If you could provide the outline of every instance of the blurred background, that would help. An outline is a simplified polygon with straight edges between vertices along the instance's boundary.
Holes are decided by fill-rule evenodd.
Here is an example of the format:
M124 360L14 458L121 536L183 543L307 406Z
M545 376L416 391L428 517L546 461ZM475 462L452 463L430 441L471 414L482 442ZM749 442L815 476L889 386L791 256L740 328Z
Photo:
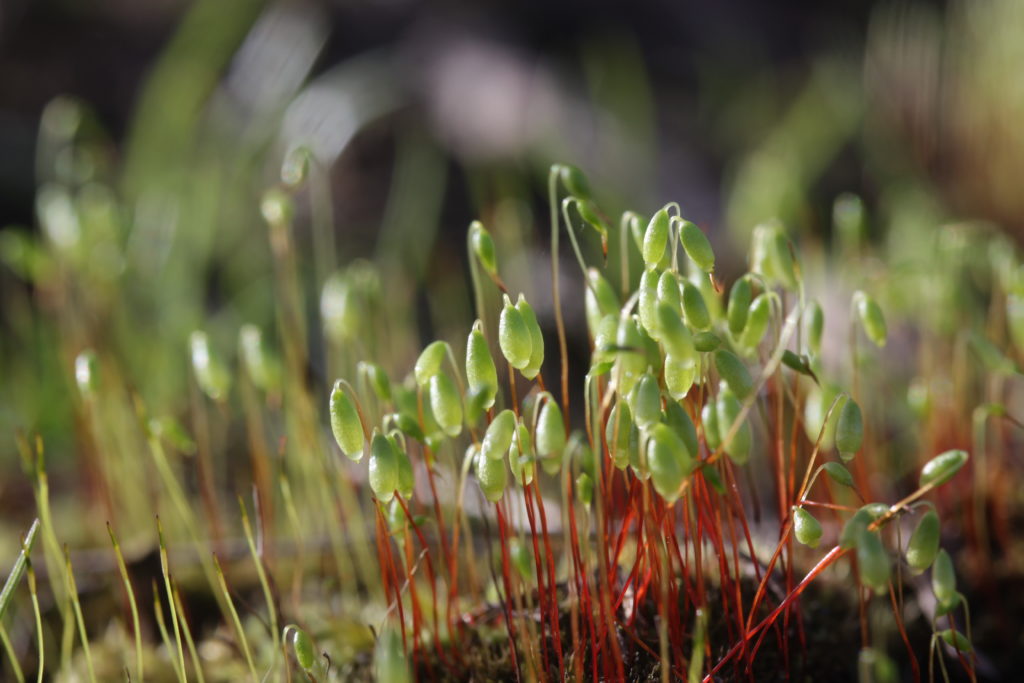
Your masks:
M1024 6L1016 2L794 2L500 2L173 0L5 0L0 9L0 257L0 434L41 433L56 462L75 451L73 358L84 347L106 348L152 413L183 414L188 395L188 334L206 328L215 347L230 357L241 323L274 328L273 258L258 202L267 188L280 183L283 159L300 146L311 151L309 184L298 197L295 239L311 328L318 322L320 288L339 267L365 257L377 264L387 304L415 331L404 348L399 334L382 351L391 367L406 368L418 345L466 326L472 315L463 238L470 219L481 217L507 252L526 256L506 266L515 287L526 291L549 323L550 273L540 263L548 230L545 202L546 169L555 161L573 162L587 173L609 217L629 208L646 214L672 199L713 238L727 277L742 271L741 249L756 222L775 217L801 239L830 243L834 198L853 191L866 201L868 235L896 256L912 254L917 236L961 215L991 221L1017 234L1024 226L1019 178L1024 177ZM310 376L327 383L328 364L315 334L309 339ZM0 471L16 468L15 446L0 438ZM587 347L581 311L576 312L575 348ZM17 510L22 499L9 491L1 507Z

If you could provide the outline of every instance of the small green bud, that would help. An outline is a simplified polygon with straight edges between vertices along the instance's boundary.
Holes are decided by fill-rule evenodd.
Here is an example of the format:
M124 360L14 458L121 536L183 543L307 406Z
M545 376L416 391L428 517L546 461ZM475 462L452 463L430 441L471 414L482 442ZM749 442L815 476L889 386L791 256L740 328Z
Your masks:
M302 144L289 149L282 163L280 176L283 183L292 188L296 188L302 184L308 176L312 153L310 149Z
M693 360L682 360L670 354L666 354L664 362L664 376L667 392L677 401L682 399L688 394L694 383L697 375L697 363Z
M375 679L381 683L410 683L413 679L409 664L404 653L401 636L395 627L389 625L383 630L378 639L374 652L374 665Z
M534 459L530 434L526 426L520 422L516 429L515 436L508 452L509 466L515 482L519 484L529 485L533 480L535 470Z
M306 632L294 626L292 628L292 645L296 660L301 668L307 672L311 670L315 663L315 652L312 640Z
M510 300L505 295L505 301L499 320L499 345L504 356L512 367L521 370L530 364L532 351L532 334L520 311L512 305Z
M878 347L884 347L887 339L887 328L884 316L881 309L875 300L860 290L853 294L853 300L856 311L865 332L869 339Z
M723 385L720 389L716 407L719 426L719 432L723 441L738 418L742 408L740 401L733 392ZM752 444L752 434L749 422L745 419L730 442L725 447L726 453L735 464L742 466L748 462Z
M469 231L470 245L475 256L481 265L490 275L497 275L497 264L495 246L493 240L488 232L480 221L473 221L470 226Z
M748 278L744 277L736 281L731 288L727 308L727 319L729 329L734 338L738 338L746 325L749 309L752 299L752 287Z
M655 490L671 505L679 498L679 491L685 478L692 468L693 461L683 442L667 424L659 423L652 428L647 450L648 467Z
M626 402L619 401L611 408L605 431L606 440L613 463L619 470L624 469L629 464L632 441L632 432L636 429L632 421L631 412Z
M615 355L616 375L619 392L627 396L648 366L645 350L645 341L634 317L628 317L620 320L616 336L615 345L620 349Z
M859 406L852 398L848 398L844 403L840 411L835 433L835 445L839 452L844 461L852 460L861 447L863 439L863 425L862 416Z
M720 377L737 397L744 399L749 395L753 388L753 381L748 370L741 360L735 354L723 349L714 352L714 360L716 369Z
M659 304L668 306L674 311L678 313L681 308L681 302L678 276L669 269L661 273L657 283L657 292Z
M414 374L417 384L421 386L426 386L432 377L440 373L442 364L448 349L448 343L439 340L433 342L423 349L416 362L414 368Z
M694 347L699 352L711 352L716 350L721 346L722 342L718 336L712 332L708 331L704 331L693 334Z
M346 456L357 462L362 459L364 443L364 434L358 413L352 400L343 388L343 384L340 380L335 383L330 396L330 421L333 434L339 447Z
M191 356L194 374L201 390L211 399L217 401L225 399L230 383L230 376L225 368L210 352L207 335L201 331L195 331L190 335Z
M702 408L701 415L701 420L705 441L709 449L716 450L721 444L721 436L719 428L718 417L716 403L710 399Z
M516 424L516 417L512 410L504 409L491 422L486 431L481 444L481 449L484 456L493 459L499 459L504 458L512 443Z
M835 462L828 462L824 464L823 468L827 475L835 482L840 485L851 488L855 487L852 475L842 464Z
M667 352L680 360L695 363L697 359L692 337L689 330L683 322L678 307L673 308L661 302L657 309L657 318L660 335L660 340Z
M954 605L959 599L956 588L956 577L951 558L944 549L939 549L932 566L932 584L933 592L940 605L945 606Z
M865 529L861 532L856 551L861 581L877 594L883 594L888 588L890 573L890 559L883 546L878 534Z
M536 445L538 454L543 458L559 458L566 444L565 427L561 411L556 401L549 396L540 411L536 431Z
M822 535L822 528L819 522L808 512L804 508L795 506L792 508L794 533L798 542L811 548L815 548L819 545Z
M618 315L620 304L618 296L609 282L594 268L589 268L587 272L588 285L585 289L585 307L588 326L592 336L597 336L597 328L604 317L610 315Z
M516 571L525 579L532 579L535 572L535 565L531 550L527 544L519 542L519 539L513 536L509 542L509 552L512 564Z
M78 388L83 398L88 399L95 395L98 385L98 363L96 355L92 350L86 350L79 353L75 360L75 377Z
M401 448L395 436L389 436L397 467L397 489L404 499L409 499L413 496L415 483L411 460L404 448Z
M715 257L709 241L703 232L693 223L687 220L681 220L679 230L679 235L681 243L687 255L704 273L713 271L715 263Z
M670 218L667 210L663 208L654 214L645 231L641 250L644 263L649 267L656 266L663 258L668 240Z
M703 296L698 288L693 284L685 280L682 284L682 304L685 317L687 324L694 329L702 331L710 329L711 325L711 318Z
M593 481L589 475L584 472L579 474L576 480L576 491L578 499L585 507L589 507L593 499L594 487Z
M961 450L949 450L931 459L922 469L919 483L921 487L929 485L940 485L950 480L962 467L968 461L968 452Z
M531 348L529 360L525 367L519 368L524 377L531 379L537 376L543 363L545 350L542 332L533 309L527 302L521 293L516 306L530 334Z
M645 373L640 379L630 395L630 404L635 422L642 429L648 429L660 420L661 412L661 401L660 392L657 381L653 375Z
M465 367L467 381L470 391L483 391L485 396L482 407L486 410L493 406L498 388L498 381L496 367L485 337L483 333L481 320L477 320L470 331L467 342Z
M323 287L320 300L320 309L325 335L335 343L353 340L364 327L359 298L353 286L343 274L335 273L328 278Z
M644 230L645 230L642 218L633 212L627 212L627 222L631 237L638 251L642 254L643 250Z
M909 541L905 554L908 565L917 572L923 571L933 564L939 551L940 525L938 516L934 510L928 510L921 518Z
M591 192L588 181L580 169L575 166L568 164L559 164L559 176L563 184L570 194L580 199L586 200L591 198Z
M694 424L687 412L678 402L672 401L667 404L665 412L665 424L670 426L684 443L690 456L696 456L699 452L698 438Z
M757 349L767 330L771 314L771 300L767 294L761 294L754 299L749 308L746 324L739 337L738 341L740 346L752 352Z
M269 190L264 194L260 205L261 213L265 221L272 226L288 225L294 216L294 202L290 196L281 189L274 188Z
M368 469L368 478L372 491L380 501L386 503L391 501L395 491L399 486L399 467L398 458L391 441L385 436L375 430L371 442L370 457Z
M503 458L494 459L486 457L481 453L475 452L476 475L481 489L488 501L493 502L500 500L507 485L507 468Z
M431 409L439 425L448 436L453 437L457 436L462 432L463 412L462 405L459 394L452 379L446 374L440 373L431 377L429 381L429 394Z
M820 304L816 301L812 301L807 307L804 313L804 334L808 348L813 355L818 356L821 352L821 345L824 328L824 315Z
M638 290L637 312L642 326L656 337L660 336L658 332L658 286L659 278L658 271L654 268L648 268L641 277Z
M937 633L938 637L959 652L969 653L973 651L970 641L959 631L951 629L945 629Z

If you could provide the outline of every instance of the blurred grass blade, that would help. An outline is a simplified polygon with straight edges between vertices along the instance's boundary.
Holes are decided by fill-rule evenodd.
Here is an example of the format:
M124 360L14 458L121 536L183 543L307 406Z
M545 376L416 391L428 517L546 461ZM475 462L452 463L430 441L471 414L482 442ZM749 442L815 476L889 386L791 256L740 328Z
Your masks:
M28 558L35 541L39 526L39 520L35 518L22 544L22 549L15 562L0 595L0 619L2 619L13 597L14 592L25 571Z

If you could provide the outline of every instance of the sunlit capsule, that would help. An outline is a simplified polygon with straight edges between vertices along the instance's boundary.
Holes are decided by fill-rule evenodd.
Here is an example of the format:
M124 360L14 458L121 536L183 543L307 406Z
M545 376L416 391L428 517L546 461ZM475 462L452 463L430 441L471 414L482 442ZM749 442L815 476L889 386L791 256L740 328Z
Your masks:
M715 351L723 344L721 340L715 333L708 331L702 331L693 335L693 342L695 350L703 353Z
M938 516L934 510L928 510L921 518L910 539L905 554L908 565L916 571L922 571L928 568L935 560L939 551L940 525Z
M860 290L853 294L853 302L859 319L867 336L876 346L881 347L885 346L887 338L887 328L885 319L881 309L875 300Z
M697 360L696 351L690 331L683 322L678 307L673 308L663 303L658 306L657 313L658 325L660 333L660 340L668 353L681 361L687 361L694 365Z
M672 401L666 405L665 414L665 424L669 425L685 445L688 453L691 457L695 457L699 451L698 439L695 426L685 409L678 402Z
M968 452L961 450L949 450L931 459L922 469L919 484L923 487L929 485L939 485L948 481L961 469L968 459Z
M670 270L665 270L659 277L657 284L657 292L659 305L666 305L674 311L679 312L681 308L681 302L678 276Z
M343 274L336 273L329 276L323 287L320 300L320 311L326 336L336 344L353 339L365 328L359 298L353 286Z
M757 349L767 330L771 314L771 300L767 294L761 294L754 299L749 308L746 323L739 337L739 345L745 349L753 351Z
M611 285L595 268L589 268L587 272L588 285L585 289L585 307L589 330L592 336L596 336L598 327L601 321L605 316L618 314L620 305L619 299Z
M497 275L497 269L496 252L493 240L488 232L480 221L473 221L470 226L469 231L469 239L472 250L478 261L485 270L492 275Z
M836 462L827 462L823 467L824 471L836 483L843 486L853 488L854 482L852 475L844 466Z
M220 400L226 397L230 382L230 377L227 371L219 361L211 355L207 335L201 331L195 331L190 335L191 356L194 374L201 390L212 400Z
M660 420L661 414L661 401L660 392L657 381L653 375L645 373L640 379L631 393L630 402L634 420L641 429L649 428Z
M593 481L589 475L584 472L579 474L575 481L577 497L584 506L588 506L592 503L594 488Z
M793 517L793 528L795 536L798 542L811 548L815 548L819 545L822 535L822 528L819 522L807 511L803 507L792 507Z
M720 387L716 408L720 435L723 441L740 415L742 408L740 401L733 392L726 387ZM725 446L726 453L734 463L742 466L748 462L752 445L752 434L749 422L745 418L731 440Z
M683 481L692 468L693 462L682 441L668 425L659 423L652 429L647 448L647 462L652 482L656 491L670 504L678 499Z
M788 240L780 229L773 233L768 244L770 268L773 277L777 280L788 290L795 290L798 285L797 269L792 251Z
M668 240L670 218L667 210L663 208L656 212L650 221L644 234L642 246L642 255L644 263L649 267L657 265L664 255Z
M883 546L877 533L864 529L861 533L857 545L857 558L861 581L878 595L887 591L890 577L890 559Z
M618 469L625 469L630 460L631 438L631 433L635 428L632 419L631 412L626 402L618 401L610 411L605 431L606 440L613 463Z
M863 423L862 416L859 406L852 398L848 398L844 403L840 411L835 433L835 445L843 459L847 461L852 460L861 447L863 439Z
M277 187L267 191L262 198L260 206L262 216L267 223L274 226L289 224L294 216L294 200L285 192Z
M426 386L432 377L439 373L446 354L448 349L448 343L439 340L433 342L424 348L420 354L414 366L414 375L417 383L421 386Z
M541 408L536 429L536 446L538 454L543 458L559 457L566 444L565 427L561 410L556 401L549 397Z
M568 164L560 164L558 169L560 178L567 190L574 196L580 199L589 199L591 195L589 184L585 176L580 169L575 166Z
M376 680L382 683L410 683L413 679L409 664L404 653L402 639L396 628L389 625L383 630L378 639L374 652L374 669Z
M804 314L804 334L808 348L813 355L820 355L821 351L821 345L824 328L824 315L820 304L816 301L812 301L808 306Z
M486 431L481 445L481 449L484 456L493 459L504 458L512 443L516 422L515 413L507 409L500 412L491 422Z
M527 579L532 579L535 572L535 564L531 550L528 543L521 543L518 538L513 536L509 541L509 553L512 565L521 576Z
M527 367L530 363L532 350L532 339L531 332L518 309L513 306L509 298L505 296L504 305L499 320L499 346L504 356L511 366L520 370Z
M492 459L479 454L475 458L477 480L481 489L488 501L493 502L500 500L507 485L507 468L504 458Z
M388 436L395 458L397 469L397 489L404 499L409 499L413 496L415 483L413 470L411 460L403 447L401 446L397 437L393 435Z
M460 396L451 378L447 374L439 373L430 378L429 385L429 395L431 408L435 418L440 426L448 436L454 437L459 435L462 431L463 411Z
M368 470L368 478L372 491L379 500L386 503L391 501L395 491L399 486L399 467L397 455L391 443L387 437L375 431L372 437Z
M359 461L363 454L364 436L361 423L353 401L347 394L343 387L343 383L339 380L334 386L330 396L330 420L333 434L339 447L346 456L355 461Z
M96 390L98 386L98 363L97 358L94 352L89 349L80 353L75 360L75 379L79 390L83 398L90 398L95 395Z
M520 423L516 429L514 438L508 452L509 468L513 476L514 481L518 484L525 485L532 483L535 471L535 460L532 445L532 441L528 430L524 424Z
M679 235L681 243L687 255L703 272L710 272L714 269L715 261L714 253L706 236L694 223L686 220L681 220L679 230Z
M658 286L659 276L657 270L653 268L649 268L642 274L638 290L637 310L641 325L656 338L659 338L657 313L658 305Z
M710 400L702 407L701 416L702 430L704 434L705 441L709 449L714 450L718 449L721 444L721 437L718 420L717 407L715 401Z
M520 293L516 306L530 335L531 347L529 360L524 367L519 368L524 377L531 379L537 376L543 363L545 350L543 335L535 314L532 308Z
M280 174L282 182L293 188L297 187L303 183L308 176L312 154L309 148L305 146L300 145L292 148L287 152L283 161Z
M716 369L720 377L734 394L741 399L746 398L753 389L753 381L749 372L741 360L735 354L723 349L714 352L714 360Z
M932 566L932 584L933 592L940 605L947 606L955 604L958 599L955 573L951 559L945 549L939 550Z
M671 397L677 401L685 397L693 386L697 376L698 366L695 360L686 359L682 360L671 354L666 354L664 362L663 371L666 389Z
M471 391L485 391L485 397L483 401L483 409L489 409L494 403L498 388L498 381L496 367L485 337L483 333L481 320L477 320L470 331L467 342L465 367L468 386Z
M736 281L731 288L727 308L727 319L729 329L734 338L738 338L746 325L749 309L752 299L752 287L748 278L744 277Z
M682 305L686 321L689 326L697 330L708 330L711 326L711 318L705 300L699 289L692 283L685 280L682 284Z
M306 632L296 627L292 627L292 645L296 660L301 668L306 671L310 671L313 667L315 662L315 653L312 641Z
M616 335L615 344L619 349L615 355L615 375L618 385L618 389L621 394L628 395L648 366L644 338L634 318L628 317L620 320Z

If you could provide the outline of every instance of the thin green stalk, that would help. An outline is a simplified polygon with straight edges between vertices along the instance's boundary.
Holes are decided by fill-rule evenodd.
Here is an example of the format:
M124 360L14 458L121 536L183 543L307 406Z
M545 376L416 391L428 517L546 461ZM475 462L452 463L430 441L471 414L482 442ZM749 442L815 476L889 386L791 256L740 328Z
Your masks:
M243 528L247 543L256 568L258 577L268 609L271 635L274 639L278 637L278 620L274 597L270 587L263 561L257 549L245 504L239 496Z
M159 515L156 519L159 543L159 552L163 579L170 610L178 660L178 665L181 677L185 681L185 667L183 647L180 634L177 610L173 597L166 546Z
M255 668L247 638L236 610L231 599L221 566L216 555L213 555L213 561L216 568L218 582L218 586L229 608L232 621L234 627L249 670L253 680L259 681Z
M154 601L154 613L161 639L169 654L174 651L174 645L168 633L163 615L163 609L159 594L158 584L155 579L152 584ZM171 665L178 679L179 683L186 683L186 679L183 667L179 667L178 661L171 655Z
M22 548L0 593L0 619L1 621L8 608L16 588L29 563L29 556L34 545L40 522L37 518L32 524L22 544Z
M139 616L136 599L121 549L109 522L107 528L113 546L118 567L127 595L132 616L136 661L136 675L140 683L144 680L143 654Z
M38 598L36 578L31 561L26 555L26 567L36 629L38 651L37 676L37 683L42 683L45 669L45 652L43 630L41 615Z
M13 674L17 683L24 683L24 675L9 637L8 633L0 622L0 643L2 643L5 652L10 663Z
M195 643L185 616L185 611L180 597L180 593L176 586L174 586L174 598L176 610L181 613L181 622L182 630L193 664L193 669L195 672L199 683L205 683L205 678L202 672L201 662L196 648Z
M74 577L69 552L66 544L64 550L67 586L70 600L73 608L78 630L84 653L89 679L94 683L96 681L88 636L86 631L76 584Z

